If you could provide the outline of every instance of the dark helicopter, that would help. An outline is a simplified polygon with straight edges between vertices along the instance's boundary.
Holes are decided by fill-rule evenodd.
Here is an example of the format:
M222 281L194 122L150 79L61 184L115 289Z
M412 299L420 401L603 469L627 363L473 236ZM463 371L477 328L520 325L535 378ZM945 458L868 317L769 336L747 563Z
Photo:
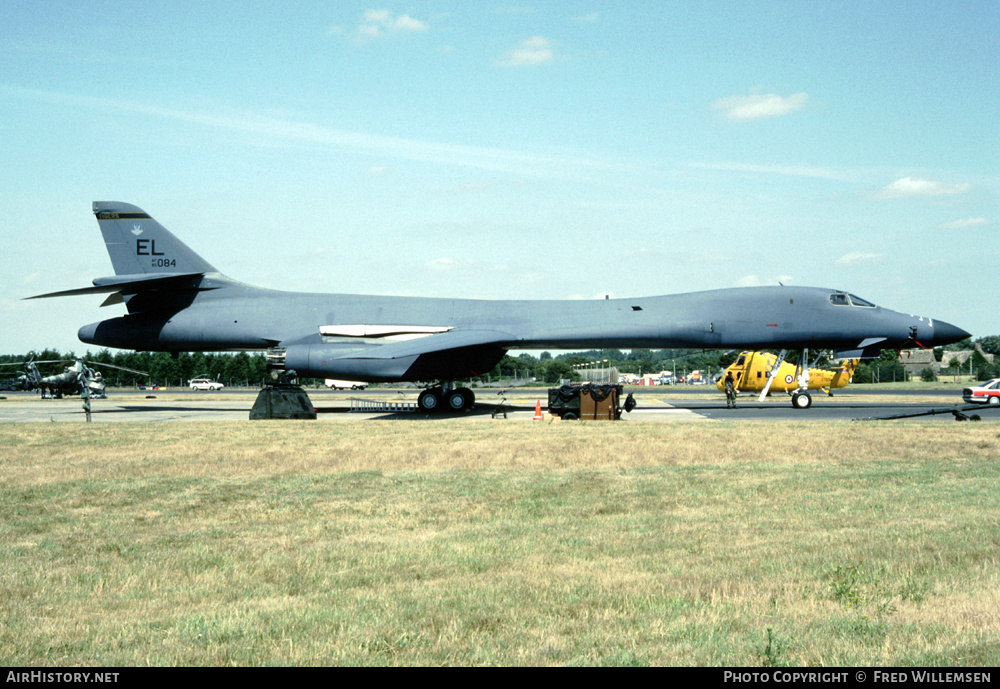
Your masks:
M102 373L92 367L103 367L112 368L141 375L149 375L144 372L124 367L103 363L89 362L82 359L60 360L29 361L10 364L0 364L0 366L22 366L24 370L19 371L19 375L0 383L0 390L22 391L40 390L43 398L61 398L65 395L80 395L86 398L106 398L106 387ZM37 364L55 364L68 364L63 372L47 376L41 376Z

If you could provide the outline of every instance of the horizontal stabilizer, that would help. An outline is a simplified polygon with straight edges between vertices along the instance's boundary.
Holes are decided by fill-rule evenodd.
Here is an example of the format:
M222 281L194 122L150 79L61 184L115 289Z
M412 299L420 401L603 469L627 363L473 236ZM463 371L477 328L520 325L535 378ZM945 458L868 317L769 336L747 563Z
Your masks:
M136 294L144 291L163 290L198 289L204 273L159 274L151 273L149 274L136 274L97 278L93 282L95 286L62 291L27 297L31 299L111 293Z

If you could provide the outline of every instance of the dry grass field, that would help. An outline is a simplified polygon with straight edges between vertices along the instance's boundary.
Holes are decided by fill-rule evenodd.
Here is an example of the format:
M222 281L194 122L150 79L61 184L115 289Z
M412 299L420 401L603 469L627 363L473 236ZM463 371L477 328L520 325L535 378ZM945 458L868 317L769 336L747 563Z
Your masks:
M3 665L861 665L1000 665L1000 423L914 423L469 423L444 419L326 424L295 422L147 424L5 424L0 427L0 659Z

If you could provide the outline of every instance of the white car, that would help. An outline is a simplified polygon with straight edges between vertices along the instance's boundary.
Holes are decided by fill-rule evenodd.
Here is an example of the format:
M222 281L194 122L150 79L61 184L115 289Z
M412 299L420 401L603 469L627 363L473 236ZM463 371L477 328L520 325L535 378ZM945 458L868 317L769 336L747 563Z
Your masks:
M966 403L987 403L991 405L1000 405L1000 377L963 390L963 398Z
M325 379L325 385L333 390L343 389L362 390L366 389L368 383L363 381L355 381L331 379Z
M189 381L190 389L195 390L209 390L211 391L220 390L224 387L223 384L216 382L206 378L197 378Z

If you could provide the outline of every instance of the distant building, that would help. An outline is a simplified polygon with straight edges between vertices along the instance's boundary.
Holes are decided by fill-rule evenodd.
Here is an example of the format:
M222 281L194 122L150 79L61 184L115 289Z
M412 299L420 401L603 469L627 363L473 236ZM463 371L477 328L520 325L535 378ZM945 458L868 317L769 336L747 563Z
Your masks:
M900 361L909 378L918 377L923 370L929 367L933 369L936 375L940 370L941 364L935 360L933 350L921 349L900 350L899 355Z
M902 350L899 354L900 362L909 376L919 376L924 369L930 367L936 374L940 374L943 369L948 369L953 360L957 360L961 366L965 366L973 355L974 351L978 351L988 363L993 363L994 355L983 352L981 345L976 344L974 350L961 350L953 351L945 350L941 362L936 361L932 350L920 349Z

